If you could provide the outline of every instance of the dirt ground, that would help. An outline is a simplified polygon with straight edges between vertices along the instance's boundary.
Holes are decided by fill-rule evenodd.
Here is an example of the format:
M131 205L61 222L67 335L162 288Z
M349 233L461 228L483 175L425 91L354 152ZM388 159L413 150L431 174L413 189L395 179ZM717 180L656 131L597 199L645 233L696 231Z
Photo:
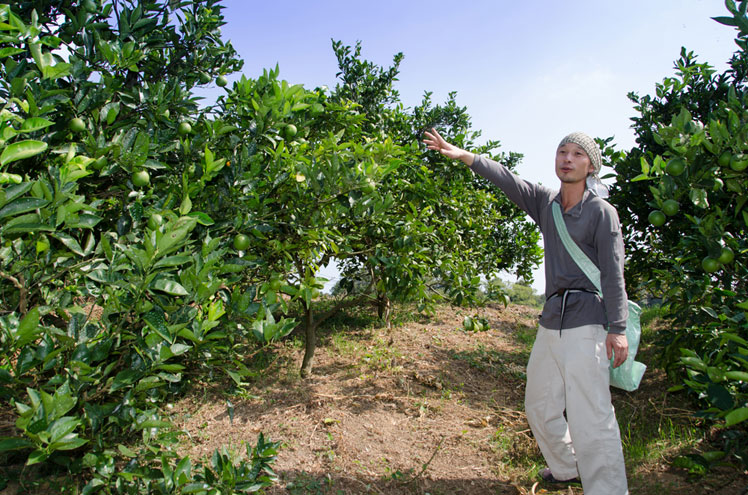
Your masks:
M280 479L269 494L529 494L533 493L582 494L581 486L562 487L537 484L536 472L544 465L523 413L524 369L529 354L527 342L532 342L538 309L509 305L469 310L444 307L431 317L413 317L389 331L362 317L357 327L355 314L342 324L329 326L321 332L313 376L305 381L297 376L303 352L299 344L283 344L274 349L272 364L237 396L208 386L199 393L189 395L174 405L172 420L189 435L183 453L205 458L221 445L242 453L245 441L254 444L259 433L282 444L274 468ZM665 452L657 458L627 464L631 494L739 494L748 484L748 476L732 468L716 469L695 481L683 470L671 467L671 458L688 452ZM684 416L680 406L669 403L663 374L653 370L647 373L640 389L632 394L614 391L614 404L639 421L661 421L670 410ZM477 315L489 321L490 331L466 333L462 328L463 317Z

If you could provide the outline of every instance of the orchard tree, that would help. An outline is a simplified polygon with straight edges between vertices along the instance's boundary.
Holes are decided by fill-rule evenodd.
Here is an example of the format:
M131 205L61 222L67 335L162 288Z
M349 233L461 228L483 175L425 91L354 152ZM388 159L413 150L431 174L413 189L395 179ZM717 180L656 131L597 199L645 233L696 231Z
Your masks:
M730 16L717 18L718 22L738 28L738 50L729 62L729 70L719 74L684 49L676 65L676 75L657 84L655 96L631 96L640 115L633 119L638 147L625 154L606 149L617 177L611 200L619 210L630 260L627 266L627 281L633 290L641 288L662 297L674 327L661 332L664 363L671 373L682 380L682 387L692 391L706 406L704 414L716 420L723 418L728 427L748 420L748 360L748 325L746 318L748 294L747 230L748 168L748 24L745 1L738 6L731 0L726 0Z
M216 209L230 208L235 214L233 229L248 238L241 258L252 266L248 274L259 287L258 293L283 313L290 311L284 296L290 296L291 303L298 302L303 314L300 325L304 330L306 347L300 374L305 377L311 375L318 326L344 306L361 304L360 296L343 298L322 314L315 314L314 304L324 284L315 274L333 258L344 259L353 256L359 242L357 226L384 214L388 206L371 185L399 167L402 152L390 139L370 140L362 131L363 119L348 101L332 101L323 89L310 90L279 80L277 67L256 80L241 78L219 103L221 118L235 129L228 137L235 151L236 165L232 167L231 186L214 200Z
M371 281L380 316L384 316L388 324L391 299L426 304L438 298L445 298L458 303L470 302L477 293L482 275L489 276L503 270L513 270L523 278L528 278L532 268L540 259L537 230L519 209L464 167L457 167L444 158L425 151L420 143L425 130L434 126L459 145L489 154L498 147L498 142L490 142L479 148L473 142L481 135L472 129L466 109L457 105L455 92L444 105L433 105L430 93L426 93L421 104L412 109L405 109L394 86L403 54L395 54L392 67L383 68L361 58L361 43L352 48L334 40L333 47L338 60L340 81L332 97L341 100L352 98L366 118L363 129L375 139L391 139L406 150L406 158L401 166L375 187L388 205L387 214L377 217L376 222L361 223L361 244L356 250L358 255L342 260L343 276L340 287L353 288L362 274ZM520 155L495 155L512 169L519 160Z
M224 125L199 108L190 88L209 82L214 75L242 67L231 45L220 42L221 8L215 0L158 2L34 1L0 5L0 291L0 395L15 409L17 435L0 439L0 454L67 470L89 482L82 492L133 493L170 479L173 466L182 465L178 483L199 483L198 494L226 483L269 483L258 478L264 473L275 446L260 439L252 468L225 474L218 464L234 462L217 454L217 464L189 470L190 462L169 452L176 438L161 416L161 406L188 382L186 372L206 365L238 378L235 344L253 336L228 332L226 308L217 291L240 281L241 263L232 263L231 232L225 227L228 211L212 217L194 206L210 204L202 188L221 177L228 149L216 149L215 136L228 131ZM119 448L137 436L144 448L135 451ZM125 476L114 476L114 464L122 466Z

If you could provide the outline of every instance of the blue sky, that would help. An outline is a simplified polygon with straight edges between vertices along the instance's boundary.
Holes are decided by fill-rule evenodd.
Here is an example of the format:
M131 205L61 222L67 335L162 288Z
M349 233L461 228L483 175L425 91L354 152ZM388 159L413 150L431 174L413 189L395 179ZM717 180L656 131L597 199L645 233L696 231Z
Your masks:
M710 17L728 15L722 0L634 0L522 1L514 0L442 1L382 1L334 0L269 2L224 0L227 25L221 30L225 40L230 40L245 63L242 73L253 78L278 64L281 78L312 88L324 85L335 87L337 67L330 40L337 39L350 46L361 40L363 58L388 67L397 52L404 52L397 88L406 107L420 103L424 91L432 91L434 102L444 102L449 92L456 91L458 104L467 107L475 129L482 130L483 138L500 140L504 151L514 151L526 155L517 172L522 178L554 187L553 158L558 140L577 129L596 137L613 137L619 148L628 149L635 145L629 119L636 115L626 95L632 91L641 95L654 93L655 84L674 73L673 64L683 46L697 54L699 60L722 70L735 50L734 29L714 22ZM535 272L534 289L544 291L542 267ZM205 90L206 97L218 88Z

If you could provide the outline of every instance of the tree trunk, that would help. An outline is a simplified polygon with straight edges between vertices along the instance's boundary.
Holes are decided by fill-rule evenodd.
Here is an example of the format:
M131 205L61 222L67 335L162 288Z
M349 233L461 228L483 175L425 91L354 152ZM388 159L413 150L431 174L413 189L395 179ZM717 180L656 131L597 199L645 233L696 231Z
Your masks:
M377 307L378 315L379 319L383 322L388 330L391 329L391 302L385 293L380 293L377 298Z
M311 376L311 374L313 363L313 358L316 347L316 325L313 318L312 308L311 307L305 307L305 351L300 372L301 377L304 378Z

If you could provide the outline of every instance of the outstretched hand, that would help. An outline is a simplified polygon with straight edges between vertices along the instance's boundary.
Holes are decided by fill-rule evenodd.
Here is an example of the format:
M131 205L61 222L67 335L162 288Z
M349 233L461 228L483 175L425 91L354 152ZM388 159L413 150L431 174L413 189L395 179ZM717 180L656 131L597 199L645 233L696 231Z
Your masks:
M423 141L427 146L428 149L438 151L445 156L452 159L457 159L469 166L472 164L474 158L473 154L455 146L445 141L439 133L432 127L431 131L426 131Z

